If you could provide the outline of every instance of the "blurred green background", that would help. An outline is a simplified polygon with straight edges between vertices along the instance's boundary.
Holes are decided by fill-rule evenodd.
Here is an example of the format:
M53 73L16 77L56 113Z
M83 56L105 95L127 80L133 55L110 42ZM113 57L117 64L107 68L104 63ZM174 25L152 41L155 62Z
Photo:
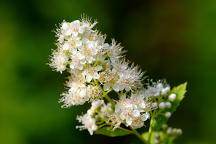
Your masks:
M134 142L134 136L121 137L117 138L110 138L98 135L90 136L87 131L80 131L74 128L77 124L76 115L81 114L85 108L81 106L75 107L68 109L61 109L58 101L60 93L64 90L64 74L60 74L52 71L47 65L51 49L56 48L54 44L56 39L53 31L56 29L56 25L64 20L68 21L72 21L79 18L84 13L93 18L99 21L97 28L108 35L108 38L114 38L122 44L128 52L127 55L130 60L140 65L147 75L154 79L158 79L167 78L168 82L173 86L188 81L188 92L182 104L169 122L171 126L183 128L184 134L175 142L179 144L216 144L216 97L215 93L216 87L216 0L96 0L1 0L0 3L0 116L0 144L80 144L84 143L105 144L138 143L138 140Z

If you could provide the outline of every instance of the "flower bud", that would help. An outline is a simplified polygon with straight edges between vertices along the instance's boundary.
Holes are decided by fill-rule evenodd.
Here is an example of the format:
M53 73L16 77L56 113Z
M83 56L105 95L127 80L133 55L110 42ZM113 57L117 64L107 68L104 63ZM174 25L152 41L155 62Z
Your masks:
M166 132L168 135L171 135L173 131L172 132L172 128L169 127Z
M165 115L166 119L167 118L171 117L171 112L166 112Z
M182 130L180 129L175 129L175 134L180 135L182 134Z
M153 102L155 103L152 103L152 107L155 108L158 106L157 102Z
M170 102L166 102L165 104L166 108L171 108L171 103Z
M176 100L176 94L170 94L168 98L170 102L171 101L172 102Z
M155 144L159 144L161 142L157 139L155 139L154 142Z
M165 109L166 107L165 102L161 102L159 105L160 110L161 109Z
M165 95L170 91L170 87L168 86L166 87L161 90L161 94L164 95Z
M156 132L154 136L156 137L154 138L159 138L161 136L157 133Z

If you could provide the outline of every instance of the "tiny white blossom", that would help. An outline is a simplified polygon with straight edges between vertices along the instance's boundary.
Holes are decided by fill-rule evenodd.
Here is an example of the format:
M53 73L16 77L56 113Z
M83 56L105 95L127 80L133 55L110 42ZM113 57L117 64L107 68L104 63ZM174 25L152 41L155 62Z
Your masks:
M123 97L116 103L115 108L115 113L117 113L120 117L120 118L123 122L125 121L126 126L131 126L135 128L137 128L142 127L144 123L150 116L148 113L149 109L147 106L148 105L147 102L144 101L144 99L143 95L134 94L129 98Z
M83 22L78 21L80 20L76 20L70 23L66 22L64 22L62 23L61 28L61 34L62 34L66 37L71 35L76 36L79 34L80 34L84 33L85 29L90 29L90 27L89 23Z
M77 126L77 128L79 128L81 130L87 129L92 136L93 134L93 132L97 130L98 127L97 127L95 118L92 118L90 115L86 114L77 118L79 122L80 122L84 125L80 126Z
M53 57L52 55L50 66L52 67L57 71L61 72L61 73L65 70L68 63L69 58L68 57L63 51L59 50L55 50L54 52L53 50Z
M125 90L128 91L136 89L142 87L141 81L143 76L143 74L139 69L138 67L133 64L130 66L129 67L129 63L124 60L123 61L119 60L114 60L116 61L112 61L113 68L112 70L113 72L118 74L119 78L117 82L112 86L113 89L118 92L119 91Z
M166 95L170 90L170 86L168 86L166 87L161 90L161 93L162 95Z
M82 129L80 130L87 129L91 135L93 135L93 132L97 130L98 128L96 124L96 119L97 121L95 114L97 113L98 109L104 105L104 101L102 100L95 100L97 101L93 101L91 105L92 105L90 109L87 112L87 113L82 116L77 117L78 121L82 123L84 125L80 126L77 126L77 128Z
M123 54L126 52L122 49L124 48L119 45L121 44L117 44L117 43L113 38L112 41L111 45L107 44L104 46L105 51L107 54L109 58L110 56L111 61L113 61L118 60L118 59L123 57Z
M166 86L165 85L159 81L160 82L155 83L154 82L152 86L148 86L145 91L145 95L148 97L155 96L159 96L160 94L165 95L169 90L170 89L169 86L164 87Z
M60 99L61 100L59 101L64 103L63 107L69 107L73 105L79 105L83 104L87 101L88 101L90 97L89 96L87 93L87 87L86 85L81 83L73 82L72 84L71 82L71 87L68 92L63 93L62 96L64 96Z
M118 74L113 72L109 70L107 71L105 71L100 73L100 77L99 79L100 83L101 83L103 84L103 88L106 92L107 91L111 88L113 88L116 83L117 82L119 78Z
M90 109L93 111L94 111L98 108L104 105L104 101L102 100L95 100L97 101L93 101L91 105L92 105Z
M100 98L100 97L102 94L101 90L99 90L101 89L96 86L88 85L87 88L87 95L89 96L90 100L94 100L98 98Z
M82 74L85 76L87 82L89 82L93 79L99 79L100 76L98 72L102 70L102 66L99 66L99 65L95 67L90 67L84 70Z
M152 107L155 108L159 105L157 104L159 103L155 102L153 104L152 102Z

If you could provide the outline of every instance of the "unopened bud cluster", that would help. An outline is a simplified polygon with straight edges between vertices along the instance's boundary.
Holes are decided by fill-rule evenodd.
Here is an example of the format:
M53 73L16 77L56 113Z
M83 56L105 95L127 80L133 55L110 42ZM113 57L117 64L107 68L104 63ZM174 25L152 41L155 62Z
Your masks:
M178 128L167 127L169 126L166 124L164 124L161 128L161 130L159 131L154 132L153 135L153 139L152 143L155 144L173 143L173 140L177 137L182 134L182 130Z
M156 109L166 110L171 108L176 98L176 94L169 94L170 90L170 86L161 81L152 83L147 86L143 86L143 73L138 67L126 60L124 54L125 52L121 46L114 40L109 44L105 42L106 36L94 29L96 22L91 23L89 19L83 19L70 22L62 22L59 29L57 31L57 49L52 53L50 66L60 73L66 70L69 74L66 83L67 91L63 92L60 102L63 102L63 107L68 107L76 105L81 105L87 102L91 102L91 106L87 113L77 118L82 124L82 126L76 126L81 129L87 129L91 135L101 127L101 126L106 125L116 129L122 125L136 129L144 126L144 122L151 117L151 112ZM117 96L115 99L110 97L110 92L115 92ZM166 111L165 116L167 118L171 116L170 112ZM163 101L162 97L166 97L166 101Z

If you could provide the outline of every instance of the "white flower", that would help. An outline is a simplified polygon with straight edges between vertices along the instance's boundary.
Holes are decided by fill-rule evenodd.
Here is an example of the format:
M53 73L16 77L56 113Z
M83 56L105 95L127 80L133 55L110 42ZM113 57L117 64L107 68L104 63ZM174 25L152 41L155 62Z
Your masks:
M88 19L84 19L81 21L77 20L70 23L68 22L64 22L62 23L60 28L57 32L57 36L59 37L57 45L60 50L64 51L68 54L68 58L71 59L70 64L70 68L73 69L77 69L82 70L84 65L89 63L89 64L94 62L95 61L97 56L103 54L102 50L104 45L105 37L105 36L100 34L96 31L92 29L96 23L91 24ZM62 71L61 69L65 70L67 66L63 67L64 65L62 64L58 71Z
M162 95L166 95L170 90L170 86L168 86L166 87L161 90L161 93Z
M55 50L54 52L53 50L50 66L52 67L57 71L61 72L61 73L65 70L67 65L69 61L68 61L69 59L67 55L62 51L60 50Z
M155 96L159 96L160 94L164 95L168 93L167 92L171 89L170 88L169 86L164 86L166 85L160 82L156 82L158 83L153 83L153 85L152 86L148 86L146 90L145 88L145 95L148 97Z
M77 117L78 121L82 123L84 125L80 126L77 126L77 128L82 129L80 130L87 129L91 135L93 135L93 132L97 130L98 126L97 128L96 121L96 116L97 118L96 114L99 108L103 106L104 105L104 101L102 100L95 100L97 101L93 101L92 104L91 108L87 111L87 113L82 116Z
M87 89L87 93L90 99L90 100L94 100L98 98L101 98L99 97L103 94L102 93L99 87L97 86L88 85Z
M69 107L73 105L79 105L83 104L88 101L91 100L91 101L96 99L100 97L102 94L101 89L100 91L99 87L91 85L86 85L85 82L85 78L81 75L77 75L71 74L70 78L69 76L69 80L66 84L67 88L68 86L69 88L68 92L65 92L61 95L63 96L60 100L60 102L64 102L63 107Z
M100 73L100 77L99 79L100 83L104 84L103 85L103 89L106 91L107 91L111 88L114 87L114 86L118 80L119 78L118 74L113 72L109 70L107 71L105 71Z
M70 28L70 23L66 22L63 22L61 26L61 33L63 36L67 36L71 35L72 31L71 26Z
M60 102L62 102L65 104L61 107L69 107L73 105L79 105L83 104L87 101L89 100L89 95L87 93L87 87L86 85L82 83L72 82L70 85L71 89L70 87L69 91L62 94L63 97L60 100Z
M157 102L153 102L152 105L153 108L157 108L158 107L158 103Z
M77 118L79 122L80 122L84 125L80 126L77 126L77 128L79 128L81 130L87 129L92 136L93 134L93 132L97 130L98 127L97 127L95 118L92 118L90 115L86 114Z
M150 118L150 114L146 112L142 114L141 117L138 117L134 119L131 125L131 127L135 129L143 127L144 123L144 121L145 121Z
M92 105L90 109L93 113L100 107L101 107L105 104L104 101L105 100L96 100L94 101L93 101L91 105ZM92 115L92 113L89 113L88 111L88 113Z
M79 52L84 56L86 63L93 63L95 60L97 55L100 53L101 49L102 46L98 45L98 42L97 41L83 40L83 46L78 48Z
M86 63L84 59L86 57L80 53L80 52L76 50L72 50L74 51L70 53L73 53L70 55L71 59L70 68L73 69L77 69L82 70L83 69L83 65Z
M88 22L82 22L84 21L80 22L79 20L76 20L70 23L66 22L64 22L62 23L61 28L61 34L65 36L66 37L71 35L78 36L76 35L80 34L84 33L85 29L90 29L92 28Z
M141 87L142 86L141 82L143 75L143 74L138 68L138 67L133 65L129 66L129 63L124 60L116 60L111 62L112 66L113 66L112 73L117 74L119 78L118 79L117 81L112 84L110 84L110 88L111 86L116 92L124 90L128 91L137 89Z
M134 94L129 98L123 97L118 101L117 102L115 106L115 113L119 115L120 119L124 122L123 123L125 122L126 126L131 126L135 128L138 128L143 126L144 122L145 121L150 117L148 113L149 108L146 107L148 106L147 102L144 101L144 99L143 95Z
M82 72L84 73L82 73L85 77L87 82L89 82L93 79L99 79L100 75L97 73L102 70L102 66L99 66L99 65L95 67L89 67Z
M62 43L62 49L67 50L71 50L71 53L74 49L75 50L80 47L83 46L83 40L82 42L81 37L69 36L71 37L67 38L68 39L63 42L65 43Z
M126 91L137 89L141 88L142 86L141 81L143 77L143 73L141 72L137 66L134 66L133 64L121 73L120 74L120 78L118 82L119 84L123 86Z
M85 77L81 74L83 72L79 70L71 70L69 71L70 75L68 78L68 81L66 82L66 86L70 88L74 86L73 85L74 82L82 84L83 82L83 84L87 82L86 81Z
M123 57L123 54L126 52L124 51L122 46L119 45L121 44L117 44L117 43L113 38L112 41L111 45L107 44L107 42L104 46L104 49L107 54L107 55L112 61L114 60L118 60L118 59Z

